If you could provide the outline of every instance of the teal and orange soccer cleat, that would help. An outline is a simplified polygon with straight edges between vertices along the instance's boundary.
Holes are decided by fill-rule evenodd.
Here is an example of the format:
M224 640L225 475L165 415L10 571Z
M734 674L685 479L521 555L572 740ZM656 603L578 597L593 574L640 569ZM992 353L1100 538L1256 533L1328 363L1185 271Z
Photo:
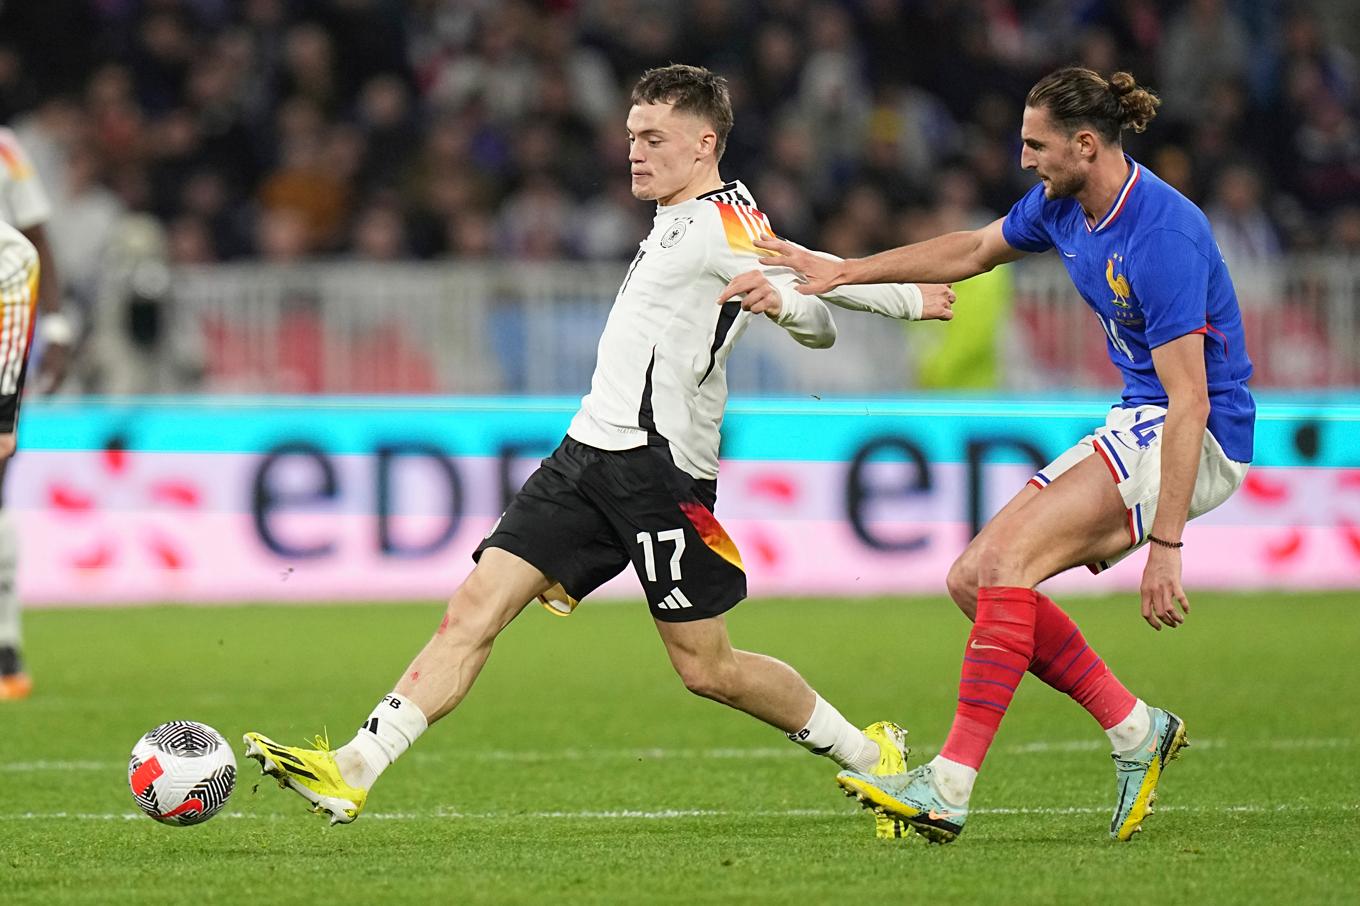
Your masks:
M948 804L934 787L932 766L923 765L910 771L884 776L843 770L836 778L846 795L857 799L863 807L873 810L880 817L902 821L931 843L950 843L961 833L968 814L968 807Z
M281 745L259 733L247 732L243 738L246 745L245 755L258 761L264 773L275 778L281 787L297 793L310 803L312 812L329 816L332 824L346 824L355 820L364 807L367 791L350 785L344 781L326 739L318 735L315 741L317 748L309 749Z
M1111 754L1116 766L1117 800L1110 828L1111 837L1120 841L1128 841L1141 830L1144 819L1152 814L1157 795L1157 788L1167 763L1177 758L1181 750L1189 746L1184 722L1171 712L1151 707L1152 727L1150 740L1147 744L1132 752Z

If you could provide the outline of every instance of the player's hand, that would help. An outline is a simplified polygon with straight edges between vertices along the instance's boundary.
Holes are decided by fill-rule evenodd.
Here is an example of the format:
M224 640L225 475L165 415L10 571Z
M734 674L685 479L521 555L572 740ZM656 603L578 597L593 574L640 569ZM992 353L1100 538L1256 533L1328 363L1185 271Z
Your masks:
M0 462L3 462L13 455L16 449L16 435L13 431L5 433L0 433Z
M922 293L923 301L923 307L920 320L938 320L949 321L954 317L952 306L956 300L956 296L952 289L950 284L916 284Z
M773 319L778 317L782 311L782 297L761 270L751 270L731 279L716 302L721 305L740 295L741 308L754 313L763 313Z
M54 393L65 380L71 359L70 346L60 343L48 343L43 347L41 361L37 378L37 391L44 395Z
M1170 628L1175 628L1183 623L1190 610L1190 605L1181 583L1182 563L1180 550L1154 545L1150 548L1141 584L1142 616L1154 629L1160 631L1163 625Z
M842 260L822 256L782 239L774 238L756 239L755 246L774 254L760 257L759 262L764 265L790 268L797 274L801 282L796 291L806 295L819 295L829 292L845 282L841 274Z

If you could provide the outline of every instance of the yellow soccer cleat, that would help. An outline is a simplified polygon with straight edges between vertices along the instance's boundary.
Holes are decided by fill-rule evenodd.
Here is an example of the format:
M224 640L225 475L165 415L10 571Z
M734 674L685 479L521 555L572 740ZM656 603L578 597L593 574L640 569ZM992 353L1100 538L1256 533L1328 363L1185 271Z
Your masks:
M1169 762L1178 758L1182 749L1189 746L1184 723L1177 715L1160 708L1152 708L1152 732L1146 745L1132 752L1111 754L1116 766L1118 800L1112 819L1110 830L1112 838L1126 843L1142 830L1144 820L1152 814L1162 773Z
M539 596L538 600L547 611L555 616L566 617L572 614L580 602L568 594L559 582Z
M905 773L907 760L910 750L905 743L907 731L895 723L888 721L879 721L864 729L865 735L878 744L880 751L879 761L868 773L878 776ZM894 816L875 814L875 836L880 839L895 839L908 837L911 832L910 824Z
M368 791L348 785L342 777L326 738L319 736L314 739L318 748L310 749L280 745L262 734L248 731L243 738L246 745L245 755L258 761L264 773L277 779L281 788L291 789L312 804L311 811L318 814L329 814L332 824L346 824L355 820L364 807Z

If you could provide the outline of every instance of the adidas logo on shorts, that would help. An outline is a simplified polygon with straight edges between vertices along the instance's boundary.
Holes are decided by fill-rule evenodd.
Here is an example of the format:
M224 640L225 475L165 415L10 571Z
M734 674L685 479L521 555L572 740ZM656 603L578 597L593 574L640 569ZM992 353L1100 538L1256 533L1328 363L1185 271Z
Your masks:
M657 605L661 609L683 609L692 607L692 603L688 599L677 586Z

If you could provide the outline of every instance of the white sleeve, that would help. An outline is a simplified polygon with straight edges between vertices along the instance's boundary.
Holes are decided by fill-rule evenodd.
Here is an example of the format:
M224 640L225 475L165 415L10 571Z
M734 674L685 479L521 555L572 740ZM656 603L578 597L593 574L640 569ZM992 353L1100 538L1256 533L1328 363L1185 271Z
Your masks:
M51 217L51 204L38 178L30 160L9 129L0 129L0 216L6 217L12 225L23 231L44 223Z
M785 268L767 268L759 265L766 273L766 277L779 292L782 300L781 312L774 320L801 344L811 348L827 348L833 345L837 336L837 330L829 309L820 298L799 293L795 290L796 280L792 272ZM785 271L781 275L774 271Z
M916 284L904 283L872 284L844 285L822 295L818 297L848 310L874 313L891 318L903 320L920 320L923 310L923 298L921 290ZM839 257L820 251L804 249L810 253L829 260L840 261Z
M845 285L818 297L848 310L876 313L890 318L915 321L920 320L923 312L923 294L916 284L899 284L879 284Z
M798 278L791 268L761 265L757 259L766 253L754 245L755 239L774 235L764 214L750 206L720 202L713 202L719 222L711 248L710 266L713 273L725 281L752 270L760 270L782 297L781 313L774 321L801 344L811 348L827 348L835 343L836 327L829 308L818 298L801 294L794 289Z

